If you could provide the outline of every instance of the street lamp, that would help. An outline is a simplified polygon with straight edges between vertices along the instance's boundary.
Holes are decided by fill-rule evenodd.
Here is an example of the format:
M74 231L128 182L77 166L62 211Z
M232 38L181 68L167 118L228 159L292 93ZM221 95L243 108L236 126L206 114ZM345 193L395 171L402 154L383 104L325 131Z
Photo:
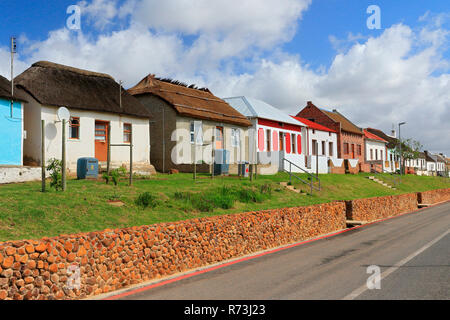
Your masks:
M402 175L402 159L403 161L402 152L401 135L401 126L406 124L406 122L402 122L398 124L399 130L399 141L400 147L399 146L400 163L400 175Z

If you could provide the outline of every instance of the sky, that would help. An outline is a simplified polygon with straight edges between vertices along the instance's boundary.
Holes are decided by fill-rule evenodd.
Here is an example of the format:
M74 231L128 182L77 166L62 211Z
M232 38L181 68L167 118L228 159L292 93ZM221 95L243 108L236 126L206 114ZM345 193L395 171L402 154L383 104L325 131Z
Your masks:
M322 108L338 110L359 126L377 128L389 133L400 122L408 122L402 128L402 137L417 140L429 151L450 155L450 2L446 0L370 0L213 0L87 0L83 1L71 0L1 0L0 5L0 74L10 79L10 63L9 44L11 35L17 37L17 54L15 58L15 75L19 74L36 61L45 60L109 74L129 88L151 73L208 88L219 97L244 95L265 101L290 114L296 114L310 101ZM380 29L369 29L368 22L373 22L373 11L367 12L370 5L379 7ZM79 29L74 28L74 11L67 8L75 4L80 10Z

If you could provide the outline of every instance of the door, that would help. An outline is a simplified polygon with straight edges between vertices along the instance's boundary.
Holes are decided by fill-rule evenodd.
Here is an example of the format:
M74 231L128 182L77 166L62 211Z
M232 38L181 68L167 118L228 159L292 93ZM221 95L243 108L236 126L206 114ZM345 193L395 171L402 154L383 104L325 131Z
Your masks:
M351 148L352 159L355 159L355 145L353 144L352 143Z
M285 133L281 132L279 134L279 151L284 151L284 134Z
M223 149L224 143L223 145L224 140L223 131L223 127L217 126L216 129L216 149L219 150Z
M98 160L99 161L107 161L107 151L108 131L109 122L100 121L96 121L95 124L95 156Z

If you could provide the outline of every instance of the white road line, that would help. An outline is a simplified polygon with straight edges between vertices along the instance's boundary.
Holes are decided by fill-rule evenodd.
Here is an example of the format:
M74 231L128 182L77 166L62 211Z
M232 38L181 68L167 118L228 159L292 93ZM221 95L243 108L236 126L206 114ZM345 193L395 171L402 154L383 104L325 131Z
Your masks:
M385 278L402 266L404 265L414 258L439 241L447 235L450 231L450 229L441 235L424 246L418 250L402 260L398 262L388 269L381 274L381 280ZM343 298L342 300L353 300L359 296L363 293L368 289L367 285L365 284Z

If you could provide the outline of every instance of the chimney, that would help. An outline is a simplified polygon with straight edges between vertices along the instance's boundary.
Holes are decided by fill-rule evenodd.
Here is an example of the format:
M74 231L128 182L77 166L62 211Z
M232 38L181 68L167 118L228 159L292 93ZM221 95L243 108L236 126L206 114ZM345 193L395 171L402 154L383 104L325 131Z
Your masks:
M313 105L312 101L308 101L307 103L307 107L312 107Z

